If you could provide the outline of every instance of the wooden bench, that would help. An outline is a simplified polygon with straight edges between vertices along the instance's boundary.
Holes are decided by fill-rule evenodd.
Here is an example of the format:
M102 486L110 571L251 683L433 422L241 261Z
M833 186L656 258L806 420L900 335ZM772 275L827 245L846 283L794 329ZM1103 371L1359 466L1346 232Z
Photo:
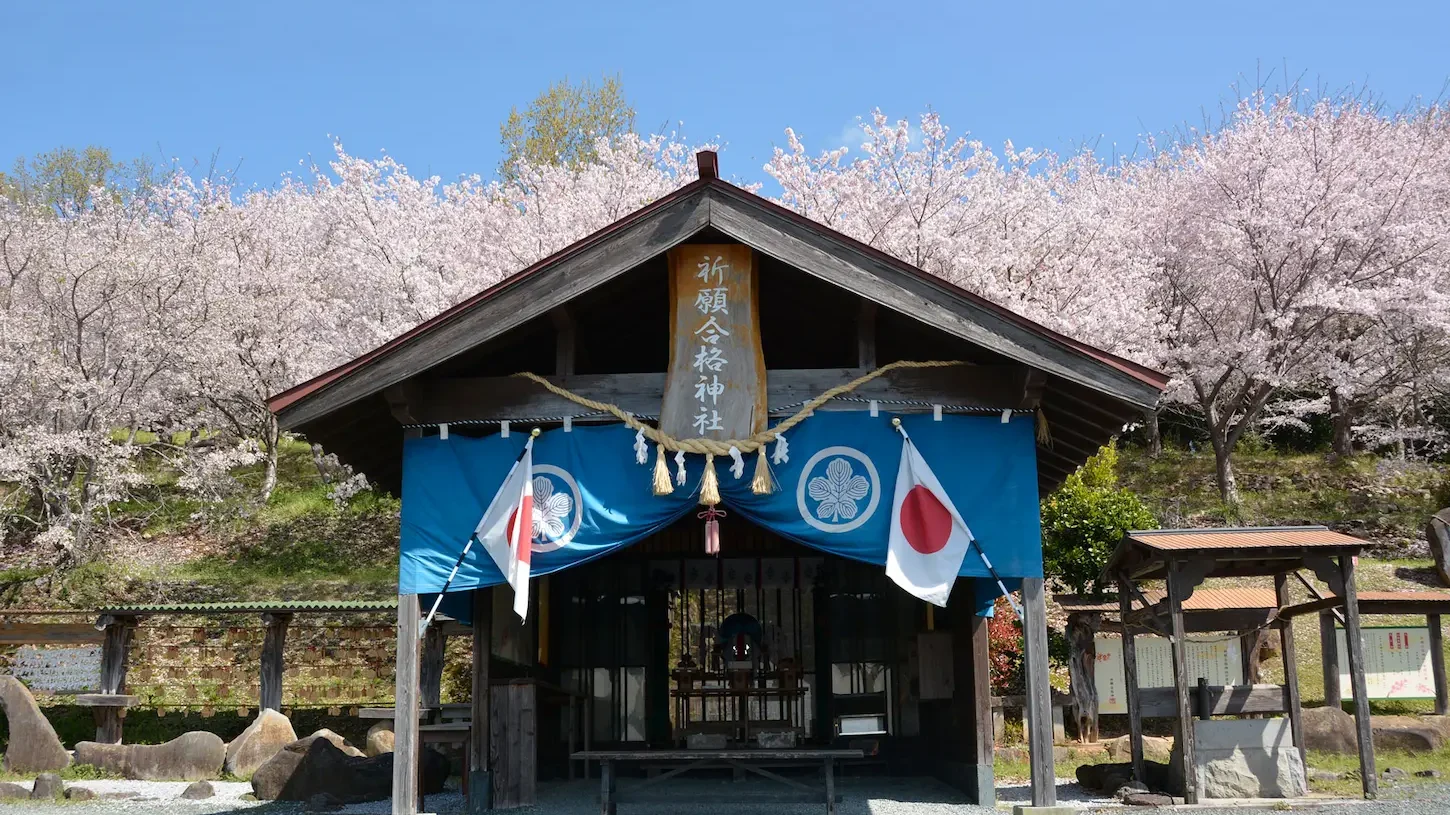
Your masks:
M827 815L835 815L840 797L835 788L835 764L838 760L861 759L865 756L860 749L772 749L585 751L573 753L571 759L600 761L601 774L600 815L616 815L618 803L825 803ZM715 795L704 801L675 796L652 796L639 794L651 787L690 771L717 768L729 768L760 776L787 787L786 791L762 795L740 796L730 801L722 801ZM680 766L646 780L622 796L617 787L616 762L683 762ZM780 768L784 764L802 762L822 766L824 785L817 787L784 777L760 766L765 763Z

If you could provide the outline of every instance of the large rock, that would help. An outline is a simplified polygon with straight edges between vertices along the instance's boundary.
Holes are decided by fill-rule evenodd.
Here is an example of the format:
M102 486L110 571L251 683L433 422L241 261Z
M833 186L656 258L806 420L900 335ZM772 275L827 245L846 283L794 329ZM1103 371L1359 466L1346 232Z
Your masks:
M1357 734L1354 717L1344 711L1339 706L1330 706L1304 709L1302 713L1302 725L1306 750L1317 751L1349 755L1358 753Z
M1445 508L1434 514L1427 523L1425 533L1435 564L1436 572L1443 585L1450 586L1450 508Z
M1443 735L1437 729L1429 727L1383 726L1374 726L1371 730L1376 751L1398 751L1412 753L1429 753L1438 750L1445 742Z
M30 794L31 800L52 800L60 798L64 791L64 784L58 775L54 773L42 773L34 780Z
M374 757L394 751L395 736L392 727L391 719L374 724L368 731L366 739L365 752L367 756Z
M1307 794L1306 774L1301 755L1292 741L1288 719L1195 721L1195 773L1200 797L1210 799L1239 798L1284 798L1301 797ZM1175 746L1170 765L1181 766L1182 754Z
M329 729L323 728L310 735L307 739L325 739L347 755L353 757L366 757L365 753L354 746L342 736Z
M161 745L114 745L91 742L81 742L76 745L75 760L78 764L88 764L129 779L194 781L219 778L227 755L227 746L216 734L195 730Z
M0 676L0 707L8 726L8 744L2 767L9 772L26 775L63 769L70 765L71 759L54 730L44 716L31 693L20 680L12 676Z
M211 798L215 796L215 790L212 784L208 781L195 781L187 787L181 794L180 797L187 800L203 800Z
M1132 762L1120 762L1118 763L1088 764L1079 766L1076 771L1077 780L1085 789L1108 795L1112 795L1132 781ZM1145 760L1143 783L1148 789L1176 794L1182 794L1181 781L1175 782L1167 764Z
M1172 751L1173 739L1163 737L1143 736L1144 757L1148 760L1163 763L1167 762ZM1108 756L1117 762L1131 761L1131 747L1130 736L1126 735L1101 742Z
M248 776L285 746L297 740L297 736L289 719L278 711L269 708L263 710L251 724L227 746L224 768L230 775L242 777Z
M254 772L251 781L255 795L260 800L308 801L314 796L327 794L347 803L385 799L391 796L393 753L364 759L348 755L326 738L313 736L288 745ZM449 771L448 759L435 751L426 748L422 754L424 763L423 790L427 795L441 792Z
M30 795L30 790L18 784L7 782L0 782L0 800L15 799L28 799Z

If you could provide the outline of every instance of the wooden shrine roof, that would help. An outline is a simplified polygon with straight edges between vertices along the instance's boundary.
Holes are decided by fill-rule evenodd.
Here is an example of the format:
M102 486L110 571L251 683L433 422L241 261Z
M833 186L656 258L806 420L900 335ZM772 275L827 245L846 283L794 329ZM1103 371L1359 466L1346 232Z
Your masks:
M700 235L737 242L802 273L940 333L941 341L965 343L985 357L975 362L1021 366L1046 379L1038 407L1047 420L1053 441L1038 447L1039 489L1049 492L1101 446L1157 403L1168 381L1166 375L1051 330L982 297L719 178L715 155L699 154L700 178L515 274L352 361L269 398L268 405L285 429L300 431L384 487L396 491L401 485L402 426L388 394L406 383L541 319ZM998 409L1021 407L1003 403Z
M1358 554L1367 544L1362 540L1318 526L1288 527L1148 530L1127 532L1102 573L1108 579L1115 579L1116 574L1125 573L1135 580L1158 579L1166 576L1169 561L1210 561L1205 577L1268 576L1302 568L1306 559Z

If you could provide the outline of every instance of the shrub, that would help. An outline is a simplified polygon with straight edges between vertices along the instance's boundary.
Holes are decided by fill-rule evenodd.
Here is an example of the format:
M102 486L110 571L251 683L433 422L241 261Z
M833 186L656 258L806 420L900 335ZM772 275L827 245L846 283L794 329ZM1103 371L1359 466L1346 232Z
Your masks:
M1083 593L1096 593L1101 590L1099 577L1107 560L1126 532L1135 529L1155 528L1157 524L1153 515L1135 494L1118 486L1117 468L1118 454L1115 442L1104 447L1066 480L1060 488L1042 502L1044 565L1047 573L1075 591Z

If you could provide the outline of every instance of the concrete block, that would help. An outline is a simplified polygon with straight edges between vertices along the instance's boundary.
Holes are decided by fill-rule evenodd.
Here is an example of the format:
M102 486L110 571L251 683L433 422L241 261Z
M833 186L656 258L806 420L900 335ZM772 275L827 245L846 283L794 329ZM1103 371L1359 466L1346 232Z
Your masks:
M1207 799L1240 798L1299 798L1307 794L1305 770L1298 750L1293 744L1288 719L1195 721L1196 751L1196 780L1200 797ZM1175 748L1174 767L1180 761Z
M1014 815L1080 815L1081 811L1075 807L1062 805L1043 807L1038 807L1027 805L1015 805L1013 811Z

